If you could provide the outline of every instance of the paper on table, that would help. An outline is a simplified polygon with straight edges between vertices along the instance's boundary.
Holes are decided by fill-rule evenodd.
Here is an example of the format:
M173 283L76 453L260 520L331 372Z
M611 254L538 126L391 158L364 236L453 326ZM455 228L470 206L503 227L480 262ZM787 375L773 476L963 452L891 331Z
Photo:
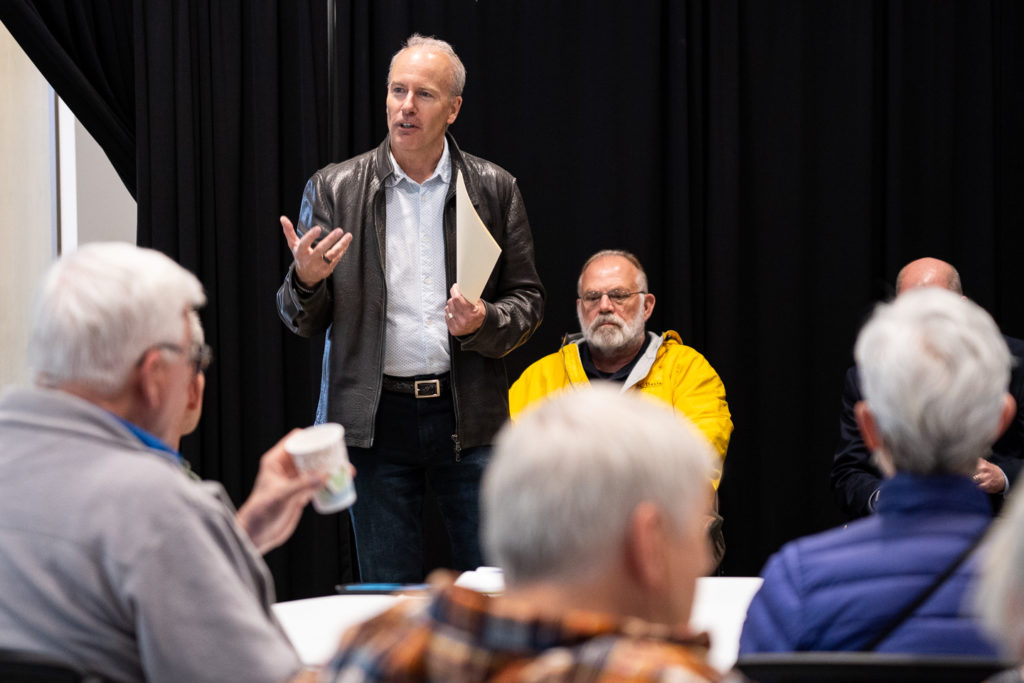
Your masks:
M485 285L501 252L501 248L495 241L478 215L469 197L461 172L456 173L456 246L457 266L456 281L463 296L474 304L478 301Z

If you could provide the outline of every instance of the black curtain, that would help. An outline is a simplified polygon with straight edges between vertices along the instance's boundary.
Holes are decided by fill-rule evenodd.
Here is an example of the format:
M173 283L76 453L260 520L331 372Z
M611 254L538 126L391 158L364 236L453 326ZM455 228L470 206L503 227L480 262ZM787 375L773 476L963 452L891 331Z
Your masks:
M989 309L1008 334L1024 334L1024 314L1015 303L1024 206L1020 198L1024 109L1024 11L1011 1L790 1L594 2L590 3L338 0L338 44L350 46L335 62L336 159L370 148L385 135L383 87L391 54L413 30L452 42L469 69L464 105L452 131L464 149L506 166L519 178L536 240L538 266L550 296L545 321L537 335L508 359L511 380L530 362L556 349L563 332L577 330L574 307L577 270L588 255L606 246L630 249L646 264L657 303L650 327L677 330L718 369L726 385L736 427L720 492L728 546L724 569L731 575L753 574L784 541L843 522L827 483L838 421L839 393L857 331L875 301L889 296L899 266L925 254L950 260L960 268L967 293Z
M539 270L551 296L539 334L508 359L510 379L575 328L575 280L584 257L605 246L632 249L646 265L657 300L652 329L676 329L717 368L725 382L736 426L720 491L728 541L727 574L753 574L782 542L841 522L828 487L841 381L858 327L875 301L888 295L898 266L921 255L945 258L959 266L967 293L991 311L1007 334L1024 335L1024 312L1016 304L1022 221L1024 13L1009 0L842 2L716 0L564 3L455 0L336 0L332 80L327 79L327 1L156 4L123 0L123 12L98 10L113 3L49 3L9 0L0 6L3 21L116 162L114 147L88 120L122 109L135 145L125 175L137 180L140 242L162 249L199 274L211 296L204 320L217 353L201 432L185 447L202 475L222 480L238 501L253 479L257 456L289 427L311 422L319 371L319 343L289 337L276 318L272 298L289 258L275 218L296 213L303 181L318 167L373 147L384 135L384 86L390 55L413 30L452 41L469 69L465 103L452 131L463 148L503 165L518 176L534 230ZM324 593L348 571L342 518L307 515L294 539L270 557L282 598ZM131 84L73 102L75 90L96 91L103 80ZM111 58L82 57L100 46Z
M63 3L29 0L12 0L0 4L0 20L56 91L102 148L132 196L136 197L135 161L134 60L132 37L132 0L86 0Z
M273 297L291 258L276 220L300 194L309 171L327 163L327 28L324 2L267 1L238 3L135 3L139 203L139 242L169 253L200 276L210 299L202 317L217 357L206 395L207 407L198 436L182 448L203 476L222 481L237 502L245 498L255 477L259 455L291 428L312 424L319 376L319 343L295 338L278 321ZM319 516L309 511L289 544L268 556L281 599L329 593L338 582L351 579L348 518L344 515Z
M207 339L215 348L215 361L208 374L204 416L198 433L184 440L182 451L202 477L220 480L238 504L252 487L259 456L291 428L312 424L319 377L319 340L301 340L288 333L277 319L273 296L290 259L276 217L295 206L309 172L328 162L327 44L326 3L322 0L197 3L184 0L164 3L106 0L60 3L30 0L11 0L0 5L0 18L111 159L138 201L138 243L167 253L201 278L210 301L202 313ZM289 545L268 555L281 599L328 593L340 581L352 579L348 520L344 515L321 516L309 512Z

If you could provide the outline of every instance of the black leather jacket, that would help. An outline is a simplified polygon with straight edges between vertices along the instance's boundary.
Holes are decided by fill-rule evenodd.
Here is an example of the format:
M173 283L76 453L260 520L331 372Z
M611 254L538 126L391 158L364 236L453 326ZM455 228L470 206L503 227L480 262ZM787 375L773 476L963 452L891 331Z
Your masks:
M343 162L326 166L311 177L304 191L297 230L302 234L315 224L328 231L337 226L353 234L353 242L331 276L305 297L295 288L293 264L276 296L280 317L294 333L307 337L327 330L330 348L321 387L321 406L326 398L326 419L344 424L348 446L371 447L376 413L381 391L386 308L385 251L386 230L384 181L392 172L388 138L378 148ZM542 320L545 293L535 268L532 237L523 202L514 177L496 165L460 151L449 134L448 140L453 172L461 169L472 204L503 251L482 293L486 311L485 323L475 333L461 338L450 337L451 373L457 430L456 450L488 444L508 416L508 382L503 357L530 338ZM455 241L455 182L451 183L445 202L444 223L447 289L453 284L456 270Z

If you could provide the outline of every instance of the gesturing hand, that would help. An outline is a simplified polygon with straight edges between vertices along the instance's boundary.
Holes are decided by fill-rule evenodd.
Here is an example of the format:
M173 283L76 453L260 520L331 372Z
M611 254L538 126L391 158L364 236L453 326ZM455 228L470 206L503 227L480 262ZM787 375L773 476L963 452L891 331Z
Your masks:
M318 226L311 227L300 239L287 216L281 216L280 220L285 238L294 258L295 270L301 284L307 287L313 287L332 273L352 241L352 235L339 228L334 229L314 246L313 242L321 235L322 229Z

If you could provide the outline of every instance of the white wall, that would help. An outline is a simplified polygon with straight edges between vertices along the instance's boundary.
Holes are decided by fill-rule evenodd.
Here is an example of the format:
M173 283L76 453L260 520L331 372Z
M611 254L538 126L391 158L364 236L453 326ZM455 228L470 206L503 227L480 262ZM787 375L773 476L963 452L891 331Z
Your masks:
M77 234L79 243L99 241L136 241L137 205L98 144L76 119L74 128L75 134L75 159L77 194Z
M51 178L51 161L53 117L51 113L52 92L46 82L10 36L5 27L0 24L0 87L5 95L0 99L0 242L6 247L0 250L0 309L3 315L0 330L0 385L26 381L25 364L27 341L27 326L32 288L56 253L54 197Z
M57 254L85 242L105 240L135 241L136 205L98 145L77 121L68 117L68 110L59 106L51 88L4 27L0 24L0 115L0 242L6 246L0 252L0 386L28 381L26 369L27 328L32 294L43 272Z

